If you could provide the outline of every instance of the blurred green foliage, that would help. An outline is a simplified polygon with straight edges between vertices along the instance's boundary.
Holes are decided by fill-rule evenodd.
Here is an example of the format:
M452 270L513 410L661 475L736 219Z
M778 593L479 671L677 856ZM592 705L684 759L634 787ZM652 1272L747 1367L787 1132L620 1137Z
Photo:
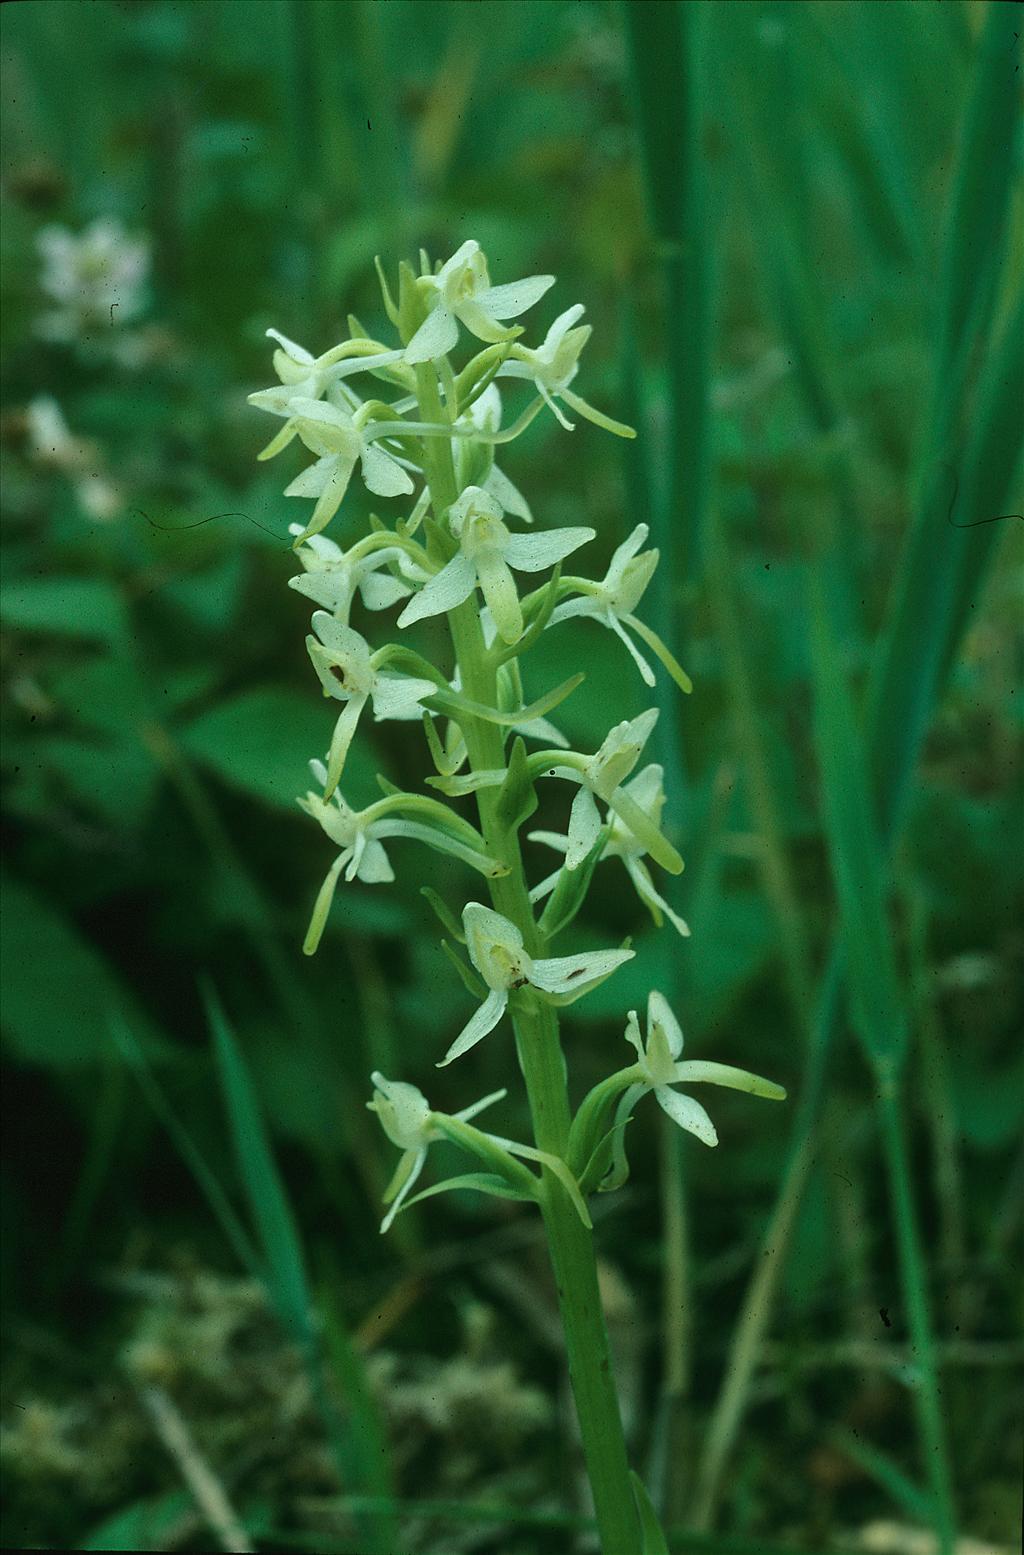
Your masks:
M172 1395L254 1541L266 1548L534 1552L566 1549L565 1446L534 1390L553 1374L543 1251L520 1209L454 1198L413 1211L383 1244L376 1231L391 1152L363 1109L371 1067L413 1081L451 1108L507 1080L507 1049L484 1043L467 1074L432 1070L468 1008L419 887L429 882L458 910L474 879L410 849L391 888L346 887L314 962L299 947L325 861L323 836L294 805L331 725L302 650L307 610L292 593L282 476L254 463L267 431L244 397L269 381L269 325L319 351L382 313L370 262L480 240L496 278L549 270L595 325L584 392L643 431L638 455L582 423L571 440L542 417L505 461L544 524L591 523L594 576L637 521L655 522L669 568L661 608L693 682L670 754L687 784L668 820L688 861L679 899L694 938L665 950L612 865L597 873L578 943L635 935L636 960L573 1011L566 1033L579 1092L620 1060L622 1018L676 957L688 1048L773 1075L798 1100L809 1088L806 1006L853 913L862 1001L875 966L906 1035L905 1112L961 1526L1011 1543L1020 1416L1011 1386L1022 1222L1020 526L966 524L1020 509L1021 184L1013 42L976 6L633 4L274 0L48 0L4 13L3 309L3 1007L8 1123L2 1210L10 1544L202 1548L209 1536L140 1402L152 1386ZM830 1051L825 1118L720 1521L751 1547L839 1548L875 1517L916 1517L911 1357L869 1075L842 1007ZM687 1154L694 1324L686 1421L694 1458L714 1404L746 1278L778 1189L789 1126L722 1095L719 1152ZM600 1221L638 1462L657 1457L663 1227L656 1128L635 1123L630 1201ZM103 218L150 246L139 303L53 338L38 239L54 223L77 233ZM614 638L585 624L543 638L529 695L586 669L555 721L585 750L646 703L642 686ZM416 787L430 764L408 727L361 732L345 781L356 803L374 794L376 770ZM294 1407L294 1451L262 1449L288 1399ZM38 434L44 397L64 416L65 442ZM699 13L687 54L674 55L681 9ZM304 1331L306 1280L315 1290L320 1339ZM443 1372L447 1417L423 1402ZM808 571L829 635L812 631ZM687 135L701 186L682 185ZM225 1013L208 1026L202 979ZM988 135L1004 152L972 166Z

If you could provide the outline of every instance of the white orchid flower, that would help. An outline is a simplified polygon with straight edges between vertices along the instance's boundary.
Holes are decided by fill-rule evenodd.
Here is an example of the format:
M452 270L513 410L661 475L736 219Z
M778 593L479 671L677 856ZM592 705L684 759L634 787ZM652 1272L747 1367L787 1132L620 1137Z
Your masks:
M313 613L312 624L316 635L307 635L306 645L325 694L344 702L345 706L337 721L331 741L324 798L329 798L337 786L358 721L367 702L371 702L377 721L403 716L409 708L435 693L436 687L430 680L385 673L378 666L386 649L374 654L365 639L353 629L341 623L324 610Z
M679 1062L684 1044L683 1031L663 995L651 990L648 1001L646 1046L642 1040L637 1013L629 1012L625 1036L638 1053L637 1081L623 1093L617 1109L613 1153L612 1177L617 1181L624 1180L625 1157L622 1142L623 1128L639 1099L652 1090L661 1107L676 1124L709 1146L718 1145L716 1128L702 1105L693 1098L672 1088L678 1084L711 1083L774 1100L785 1100L786 1093L783 1087L742 1069L707 1061Z
M445 1066L477 1044L497 1025L506 1010L511 992L528 984L541 992L564 997L562 1002L573 1002L606 978L635 954L632 950L598 950L571 956L535 960L526 952L522 934L509 919L477 902L470 902L462 913L469 957L491 992L449 1049L438 1067Z
M364 483L371 493L388 497L411 493L414 489L413 482L400 462L373 441L374 427L362 417L363 407L353 415L346 409L320 400L298 397L291 401L291 413L297 435L318 459L287 486L283 495L317 499L313 514L302 536L303 541L322 530L339 509L358 461L361 466Z
M469 824L445 813L443 807L427 797L411 800L407 795L385 797L360 812L352 809L337 788L329 800L312 790L298 800L300 807L317 822L341 851L327 874L317 896L303 948L305 954L312 955L318 948L341 873L348 882L356 879L368 884L391 883L395 876L383 844L384 840L401 839L423 842L438 851L461 859L491 878L508 871L482 851L483 841ZM395 811L411 804L428 817L438 816L442 825L431 825L408 819ZM314 779L324 790L328 783L327 767L317 759L309 763ZM464 840L443 826L459 830Z
M491 285L486 257L475 240L467 240L436 274L421 276L418 282L420 289L434 298L432 310L410 340L405 352L405 360L412 364L427 362L445 355L457 344L460 322L479 339L493 343L508 338L512 332L502 322L517 317L537 302L554 283L554 276L539 275L498 286Z
M329 612L344 625L348 624L351 605L357 590L367 610L380 610L408 597L413 591L410 585L380 570L392 562L402 564L407 560L401 548L378 545L369 551L361 541L346 552L324 535L313 535L299 545L297 555L305 571L287 580L289 586ZM288 527L291 534L300 536L305 532L302 524L293 524Z
M647 841L637 837L631 827L617 814L610 812L608 838L600 856L600 861L614 857L621 858L639 898L660 928L663 916L667 916L681 936L690 936L690 928L657 891L644 858L648 851ZM623 787L623 793L641 809L654 829L659 830L666 797L663 786L663 768L652 762ZM568 853L569 839L561 834L544 831L529 832L529 839L553 848L564 854ZM552 892L561 871L555 871L530 892L531 903L541 900Z
M651 709L634 719L622 721L612 729L596 753L588 758L571 752L560 763L546 769L544 775L564 779L580 786L573 801L566 839L565 867L570 871L578 868L596 842L603 823L596 800L601 799L629 825L650 852L666 867L678 872L682 867L681 860L628 792L621 786L636 765L658 718L658 709Z
M248 396L248 403L273 415L287 419L288 424L257 457L262 461L273 457L296 436L294 402L301 399L318 401L329 388L351 375L388 366L401 360L402 350L374 351L370 342L349 341L317 357L275 329L267 329L267 336L279 342L272 361L281 383L268 389L256 391Z
M460 491L473 483L473 460L479 460L482 452L490 466L480 485L500 503L504 511L522 519L526 523L533 524L533 514L523 494L493 461L493 448L489 445L474 444L470 438L464 437L455 440L453 448ZM478 432L495 433L501 427L502 407L500 392L496 384L491 383L470 405L456 424Z
M529 348L517 342L511 347L509 357L498 370L498 377L513 377L531 381L564 429L572 431L575 425L567 419L558 402L563 401L587 419L607 430L627 438L636 437L634 429L605 415L568 387L578 373L580 355L592 332L590 325L574 327L585 311L583 304L576 304L558 316L549 329L543 343L538 348Z
M380 1228L382 1234L388 1230L422 1171L430 1145L445 1138L435 1121L436 1116L422 1093L412 1084L387 1080L378 1072L373 1072L372 1079L377 1094L366 1106L376 1113L387 1136L403 1153L393 1177L384 1194L384 1202L390 1206ZM453 1115L459 1122L467 1122L486 1108L507 1096L507 1090L501 1089Z
M640 552L649 532L647 525L641 523L615 551L604 579L599 582L576 578L563 580L579 594L556 605L547 626L575 617L592 617L611 630L622 640L635 662L646 684L652 688L655 684L654 672L623 627L629 626L655 653L683 691L692 691L692 683L659 636L634 614L657 566L660 554L657 549Z
M515 643L523 632L523 618L516 585L510 569L533 573L551 566L594 537L594 529L575 527L528 534L512 534L502 520L503 506L494 496L477 486L469 486L448 511L449 530L459 543L459 551L405 607L397 622L400 628L420 619L450 611L469 598L479 583L498 632L506 643Z

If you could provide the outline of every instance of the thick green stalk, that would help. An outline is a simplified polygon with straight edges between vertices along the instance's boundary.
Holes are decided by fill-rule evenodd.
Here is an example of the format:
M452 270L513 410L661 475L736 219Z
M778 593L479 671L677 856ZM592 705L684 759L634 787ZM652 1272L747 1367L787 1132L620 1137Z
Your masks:
M600 1294L592 1232L582 1224L560 1182L545 1169L542 1209L566 1342L570 1375L604 1555L640 1555L640 1536ZM526 1085L537 1148L564 1159L572 1120L556 1011L527 990L513 994L510 1006L515 1029L519 1060ZM489 882L493 906L518 927L530 954L543 954L545 943L533 917L516 831L505 826L497 814L497 790L484 788L477 793L481 829L490 852L509 865L509 874ZM485 647L476 601L472 598L447 616L465 696L479 703L497 705L497 671ZM439 520L458 495L450 444L437 438L424 447L424 467L435 515ZM495 770L505 765L503 734L496 725L467 716L460 720L472 770ZM417 368L417 386L423 419L439 422L445 414L431 367Z

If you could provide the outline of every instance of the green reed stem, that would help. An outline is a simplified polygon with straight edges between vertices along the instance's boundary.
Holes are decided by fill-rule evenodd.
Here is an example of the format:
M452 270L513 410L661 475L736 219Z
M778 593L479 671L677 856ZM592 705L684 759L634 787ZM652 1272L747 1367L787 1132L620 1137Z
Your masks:
M640 1555L640 1536L600 1294L592 1230L584 1227L561 1183L545 1168L541 1204L565 1337L570 1375L603 1555ZM571 1117L557 1012L524 990L510 1000L518 1053L528 1095L536 1146L562 1159L566 1153ZM482 789L477 795L481 829L489 851L509 865L509 874L488 883L494 908L518 926L529 954L541 954L545 945L533 915L516 832L498 819L496 789ZM476 603L471 599L448 614L452 641L466 699L497 706L496 667L486 651ZM439 520L459 495L449 441L432 439L424 445L423 460L435 516ZM499 727L466 714L460 720L472 771L494 770L505 766L504 740ZM424 420L440 421L445 414L431 366L417 368L417 389Z
M919 1379L913 1389L913 1399L933 1494L935 1527L941 1555L951 1555L955 1544L955 1524L952 1482L946 1444L937 1357L927 1295L927 1275L913 1198L911 1172L906 1140L906 1125L896 1077L888 1084L883 1077L878 1086L878 1111L889 1182L901 1276L912 1346L919 1368Z

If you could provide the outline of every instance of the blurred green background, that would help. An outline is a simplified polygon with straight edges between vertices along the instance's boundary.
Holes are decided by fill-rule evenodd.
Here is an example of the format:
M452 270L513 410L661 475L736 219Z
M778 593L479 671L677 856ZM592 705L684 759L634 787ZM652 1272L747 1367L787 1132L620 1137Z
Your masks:
M658 757L670 771L669 829L688 860L676 897L693 939L656 935L612 862L597 872L579 942L635 935L636 961L570 1013L566 1037L575 1094L623 1061L622 1017L656 979L678 1006L690 1052L750 1066L789 1087L785 1109L716 1096L720 1150L667 1137L652 1106L631 1130L632 1180L597 1211L609 1311L631 1443L679 1550L911 1550L914 1527L1015 1547L1019 1526L1022 1124L1020 830L1022 525L1021 508L1021 208L1018 44L1011 7L841 4L373 3L35 0L3 13L3 1017L7 1121L3 1206L5 1545L96 1548L537 1554L589 1547L540 1226L517 1207L453 1196L412 1211L384 1241L376 1228L394 1153L363 1107L375 1066L453 1109L507 1080L508 1044L487 1043L453 1072L432 1066L469 1011L419 887L430 880L457 910L479 885L409 849L392 888L346 887L314 961L299 946L331 850L294 802L331 725L303 649L307 609L290 591L284 466L254 463L269 430L244 397L271 381L267 326L321 352L345 334L348 310L384 329L371 264L481 241L496 281L551 270L560 284L528 322L529 340L578 299L594 326L581 392L642 431L635 445L540 418L502 461L545 525L592 524L594 575L637 522L649 523L664 559L647 604L696 683L690 699L663 698ZM580 667L589 677L555 719L583 750L648 699L613 636L581 625L549 633L530 662L533 696ZM361 735L346 793L366 803L376 770L415 788L430 768L414 730L386 725ZM354 496L335 534L355 534L368 515ZM513 1091L502 1124L522 1138L525 1104Z

